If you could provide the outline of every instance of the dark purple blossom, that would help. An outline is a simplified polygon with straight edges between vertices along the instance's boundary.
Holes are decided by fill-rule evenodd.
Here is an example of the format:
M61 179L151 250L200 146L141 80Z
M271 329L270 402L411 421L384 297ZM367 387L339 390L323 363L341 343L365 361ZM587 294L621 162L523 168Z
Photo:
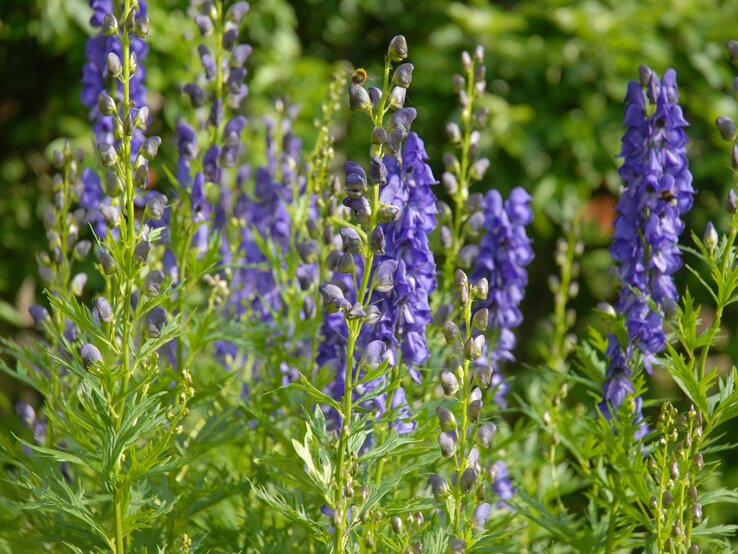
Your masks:
M637 81L630 81L625 99L625 133L622 140L621 158L625 159L619 173L626 185L618 203L611 254L618 267L621 290L616 310L624 315L630 343L642 353L646 369L650 372L656 354L665 348L663 317L676 304L678 296L672 276L682 263L677 244L684 225L681 218L691 208L694 192L686 155L687 136L684 129L687 125L679 105L675 70L666 70L662 81L651 71L647 96ZM652 113L648 113L647 98L654 107ZM657 306L657 310L651 309L650 302Z
M532 221L533 215L530 206L530 197L526 191L520 187L515 187L504 202L498 190L490 190L483 199L484 227L486 232L480 244L480 250L475 262L472 278L476 280L483 278L488 279L489 289L487 299L480 304L489 309L489 326L497 336L491 351L487 353L488 361L497 371L500 361L514 361L512 351L517 343L513 330L522 323L522 314L519 306L525 294L525 288L528 282L527 267L533 259L531 244L526 232L526 226Z
M393 205L402 212L399 220L381 225L384 237L384 255L376 257L380 265L391 261L396 264L392 288L387 294L375 294L372 300L381 312L380 320L365 333L367 337L382 339L392 347L394 361L399 362L400 355L413 379L419 382L420 376L418 368L427 361L430 355L426 338L426 327L433 320L428 298L436 287L436 264L427 238L436 226L436 198L431 187L437 183L426 161L428 157L422 141L416 133L411 133L406 141L401 165L394 159L387 159L387 183L381 190L382 201Z
M96 143L104 143L113 144L113 117L104 115L100 111L97 102L98 95L104 91L109 91L111 81L107 69L107 55L112 52L120 58L122 54L122 45L116 37L104 35L101 29L105 14L113 14L122 22L125 18L124 14L115 12L115 3L111 0L90 0L90 7L94 10L89 23L98 30L97 34L88 39L86 49L87 60L83 69L81 100L83 104L90 109L89 117L92 122L96 137ZM146 105L145 68L143 62L148 54L148 46L140 37L132 36L129 50L137 56L137 71L131 78L129 90L130 98L139 109ZM121 83L116 83L115 93L111 93L121 107L124 88ZM133 143L134 147L133 151L137 152L142 140L142 134L137 129ZM145 1L140 0L137 16L147 15L147 5Z

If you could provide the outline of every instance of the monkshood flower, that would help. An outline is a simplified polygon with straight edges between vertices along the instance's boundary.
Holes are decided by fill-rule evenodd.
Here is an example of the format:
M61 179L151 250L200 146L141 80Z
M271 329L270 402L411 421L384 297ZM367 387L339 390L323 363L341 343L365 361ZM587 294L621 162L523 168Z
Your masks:
M113 54L119 63L122 55L122 48L117 36L118 30L116 19L125 14L116 13L114 0L90 0L90 6L93 10L90 22L93 27L100 30L92 37L88 39L86 49L86 62L83 68L81 102L90 109L88 118L92 121L97 143L111 144L115 141L112 115L103 113L99 98L102 92L110 93L111 71L115 64L109 61L109 55ZM145 84L145 70L142 61L147 57L148 47L140 35L145 35L148 27L147 16L147 3L143 0L139 0L138 4L136 33L131 40L130 48L136 69L130 81L130 98L138 109L145 106L146 89ZM116 82L117 86L113 98L120 103L123 95L122 84ZM136 153L142 141L142 134L137 130L132 150Z
M481 242L472 275L473 279L486 278L489 284L489 292L486 300L481 304L489 310L488 325L497 336L492 350L485 356L496 370L501 361L515 361L512 352L517 342L513 330L522 323L522 315L519 306L524 296L528 278L527 267L533 259L531 244L526 232L526 226L532 221L533 215L530 205L531 198L523 188L515 187L504 202L498 190L490 190L483 200L484 226L486 232Z
M603 386L603 400L599 405L600 409L605 416L609 418L611 414L610 409L620 407L627 396L635 393L635 388L631 380L632 371L626 354L621 347L616 336L612 334L608 336L608 346L605 353L609 357L610 361L606 374L606 381Z
M372 300L381 313L379 321L371 327L366 328L365 339L382 339L395 350L393 357L399 363L400 356L416 383L420 380L419 367L428 360L430 354L426 338L426 327L433 320L428 298L436 287L436 264L429 245L428 236L436 226L436 198L430 187L437 183L426 161L428 157L422 141L416 133L410 133L406 141L401 165L394 159L387 159L387 184L382 191L383 196L393 195L391 202L402 214L399 219L379 226L382 238L375 238L375 249L381 249L382 256L377 258L380 263L395 261L390 292L386 294L375 294Z
M624 316L630 342L641 352L646 369L650 372L655 357L665 346L665 338L662 325L664 314L672 309L678 297L672 276L682 263L677 244L684 225L681 218L691 208L694 192L686 155L687 136L683 128L687 126L679 106L675 70L666 70L662 82L649 68L642 68L647 94L636 80L629 83L625 101L625 124L627 128L622 140L621 156L624 161L619 173L626 185L618 203L611 254L617 266L622 289L615 309ZM647 110L647 98L655 107L649 116ZM651 308L650 301L658 307L658 311Z

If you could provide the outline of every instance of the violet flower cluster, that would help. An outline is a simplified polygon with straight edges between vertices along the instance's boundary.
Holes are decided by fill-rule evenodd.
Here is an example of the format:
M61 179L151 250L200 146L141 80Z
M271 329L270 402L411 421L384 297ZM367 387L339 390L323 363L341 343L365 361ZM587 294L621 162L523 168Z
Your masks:
M684 228L683 217L692 206L694 190L686 156L687 136L684 129L687 125L679 105L675 70L666 70L662 81L649 68L641 67L641 83L630 81L625 99L625 124L627 128L622 140L623 165L619 172L626 185L618 204L611 255L618 266L621 289L616 312L624 314L629 346L623 351L615 336L610 336L607 354L611 360L603 390L602 412L609 416L608 406L615 408L621 405L627 394L635 392L631 380L631 361L636 350L642 355L645 368L650 372L656 355L665 348L666 340L663 328L663 318L675 307L678 297L672 276L682 263L678 245L679 237ZM649 116L647 100L655 107Z
M509 388L499 371L500 362L513 362L515 358L512 352L516 344L515 330L522 322L522 314L519 306L524 297L528 279L527 267L533 259L533 251L525 227L532 222L533 215L530 205L531 197L522 187L515 187L504 202L498 190L489 190L482 203L485 233L481 241L474 265L472 279L486 278L489 283L489 293L482 306L489 309L489 327L495 335L492 348L479 361L483 364L490 363L494 369L492 385L495 392L495 402L504 407L506 403L504 397Z

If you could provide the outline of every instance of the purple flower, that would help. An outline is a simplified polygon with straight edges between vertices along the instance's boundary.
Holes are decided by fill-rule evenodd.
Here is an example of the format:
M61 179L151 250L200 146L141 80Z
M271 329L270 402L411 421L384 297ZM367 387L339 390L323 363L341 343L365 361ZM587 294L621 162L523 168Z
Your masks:
M665 72L662 83L651 71L648 96L636 81L630 81L625 99L625 133L622 140L621 158L625 159L619 173L626 185L618 204L611 254L618 267L621 290L616 309L624 315L630 343L642 352L646 369L650 372L656 354L664 350L663 316L675 305L678 297L672 275L682 264L677 242L685 224L681 218L691 208L694 192L686 155L687 136L684 129L687 125L679 105L675 71L670 69ZM649 116L647 109L647 97L655 107ZM651 309L650 302L654 303L658 309Z
M497 508L508 507L510 506L505 501L514 497L515 492L506 464L502 461L496 461L493 465L496 475L496 477L491 486L493 493L501 499L497 504Z
M88 39L86 47L86 62L83 69L81 98L82 104L89 108L89 118L93 123L97 143L114 144L112 116L103 116L97 104L97 98L100 93L108 90L109 78L107 68L107 55L112 52L120 58L122 54L122 44L114 37L104 35L100 29L97 34ZM145 69L143 64L148 52L148 45L140 38L134 35L130 44L130 51L137 56L137 71L131 78L129 92L130 98L139 109L146 105ZM120 12L116 14L113 0L90 0L90 7L94 10L90 22L94 28L101 28L106 14L114 14L121 22L124 18ZM120 107L122 104L123 86L119 82L113 95ZM138 151L142 138L142 133L137 130L133 140L134 152ZM140 0L137 16L147 15L147 6L145 0Z
M512 352L517 342L513 330L522 323L522 315L519 306L525 294L525 288L528 282L527 267L533 259L531 244L526 232L526 226L532 221L533 215L530 206L530 197L526 191L520 187L515 187L504 202L498 190L490 190L483 200L484 226L486 232L480 244L479 254L476 258L472 276L475 280L487 278L489 286L488 298L480 304L489 309L489 327L497 334L492 350L484 355L495 369L496 376L500 361L511 361L515 359ZM496 390L499 392L507 389L501 382Z
M399 361L400 354L413 379L419 382L420 376L418 368L428 360L430 353L426 338L426 327L433 320L428 298L436 287L436 264L427 238L436 225L436 198L431 187L437 183L426 161L428 157L422 141L416 133L411 133L406 142L402 157L402 167L395 159L387 159L387 183L382 189L381 194L383 202L390 203L401 211L401 219L381 225L384 237L384 255L377 257L379 267L391 261L396 264L392 289L384 295L376 293L372 299L382 314L379 321L365 333L365 337L381 339L388 343L395 352L393 357ZM363 168L360 173L352 166L354 174L363 175Z

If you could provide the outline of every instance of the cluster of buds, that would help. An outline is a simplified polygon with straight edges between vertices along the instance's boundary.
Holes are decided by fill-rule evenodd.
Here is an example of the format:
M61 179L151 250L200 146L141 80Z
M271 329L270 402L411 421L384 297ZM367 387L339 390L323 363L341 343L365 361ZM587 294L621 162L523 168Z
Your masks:
M464 332L449 318L443 324L443 331L446 341L452 352L448 359L447 368L440 373L441 388L446 396L458 400L462 410L458 415L442 405L436 409L440 430L438 442L443 457L453 459L455 463L454 488L450 487L444 477L439 474L432 475L429 480L433 494L437 501L444 502L452 494L458 504L468 495L472 495L476 506L471 519L473 527L478 530L483 530L492 508L486 501L486 482L495 483L497 470L495 465L485 469L480 462L480 449L488 449L497 430L494 423L482 421L483 393L492 384L493 368L483 360L486 346L484 332L487 328L489 317L487 308L478 309L472 315L472 306L476 300L487 299L489 285L484 277L475 284L470 283L464 271L458 269L455 275L455 284L464 317ZM467 448L467 433L472 440L472 446ZM459 530L459 521L454 529Z
M349 89L349 102L351 110L366 113L372 120L375 125L372 132L372 143L376 146L381 145L387 153L393 156L399 156L402 143L409 133L411 125L417 114L414 108L404 108L407 91L411 83L414 66L410 63L402 63L395 68L390 79L389 71L393 62L401 62L407 58L408 51L406 39L401 34L391 39L386 56L386 79L387 91L376 87L363 87L369 75L362 67L353 73ZM394 112L386 126L381 125L383 116L389 111Z
M43 218L49 249L39 254L39 274L43 283L50 291L58 293L70 286L76 296L82 296L88 275L81 273L71 276L72 263L84 261L92 249L91 240L80 239L80 234L86 225L86 211L82 208L73 209L73 205L79 203L80 198L84 195L84 186L80 178L80 167L83 160L83 150L73 152L69 142L65 141L62 151L55 150L53 154L53 162L57 172L52 179L53 201L45 209ZM45 309L35 306L31 310L31 315L38 329L42 327L42 322L49 318Z
M477 238L485 231L484 197L482 193L471 193L463 203L457 204L457 209L455 213L446 202L438 200L439 220L441 224L439 237L442 246L449 254L449 263L465 269L472 268L480 252L480 246L474 243L464 244L467 238ZM463 217L463 223L460 223L460 237L455 237L454 231L456 217ZM444 175L450 174L446 171Z
M461 113L459 122L449 122L446 126L446 136L457 153L447 152L443 155L444 171L441 180L446 191L453 200L455 212L444 202L438 202L441 224L440 237L443 247L449 252L446 264L449 279L453 264L466 268L471 267L475 252L476 245L463 246L467 237L473 238L478 236L484 225L484 216L481 210L482 195L470 195L469 190L473 182L482 180L491 164L489 158L478 158L482 130L486 124L489 113L488 108L475 106L475 102L484 95L486 88L486 69L484 63L484 48L478 45L472 55L465 51L460 55L463 74L454 74L453 79L453 87L458 96L458 101Z
M738 144L734 144L738 135L738 129L735 122L729 117L725 116L720 116L716 118L715 123L722 139L728 142L734 143L731 155L731 161L733 169L738 171ZM726 48L728 52L731 63L738 65L738 40L729 40L726 44ZM735 99L738 100L738 75L733 80L733 94ZM735 193L734 195L734 205L735 203Z
M660 436L658 446L649 458L648 464L653 480L658 486L658 493L651 498L651 504L657 523L657 527L664 530L659 536L664 543L659 545L659 551L679 551L685 549L690 554L698 554L700 550L699 546L692 542L691 529L702 521L703 513L697 488L698 474L702 471L704 464L703 455L699 452L703 434L701 414L692 405L686 414L680 414L670 402L666 402L662 406L657 426Z
M223 108L220 95L223 91L229 107L237 110L248 93L248 87L244 83L247 71L244 66L252 52L251 45L239 43L239 27L249 9L249 3L241 1L233 3L225 12L220 2L204 1L194 18L198 28L203 38L215 35L220 44L215 45L217 49L227 55L229 61L219 67L208 46L204 44L198 45L198 54L204 70L204 81L197 83L188 83L182 89L189 97L194 107L198 108L206 104L210 104L210 125L218 126L223 116ZM225 86L224 91L216 90L212 102L208 102L207 87Z
M410 512L403 517L397 515L390 517L390 526L395 534L403 543L407 545L403 551L403 554L422 554L424 550L422 541L412 542L413 537L420 532L424 522L424 515L420 512Z

